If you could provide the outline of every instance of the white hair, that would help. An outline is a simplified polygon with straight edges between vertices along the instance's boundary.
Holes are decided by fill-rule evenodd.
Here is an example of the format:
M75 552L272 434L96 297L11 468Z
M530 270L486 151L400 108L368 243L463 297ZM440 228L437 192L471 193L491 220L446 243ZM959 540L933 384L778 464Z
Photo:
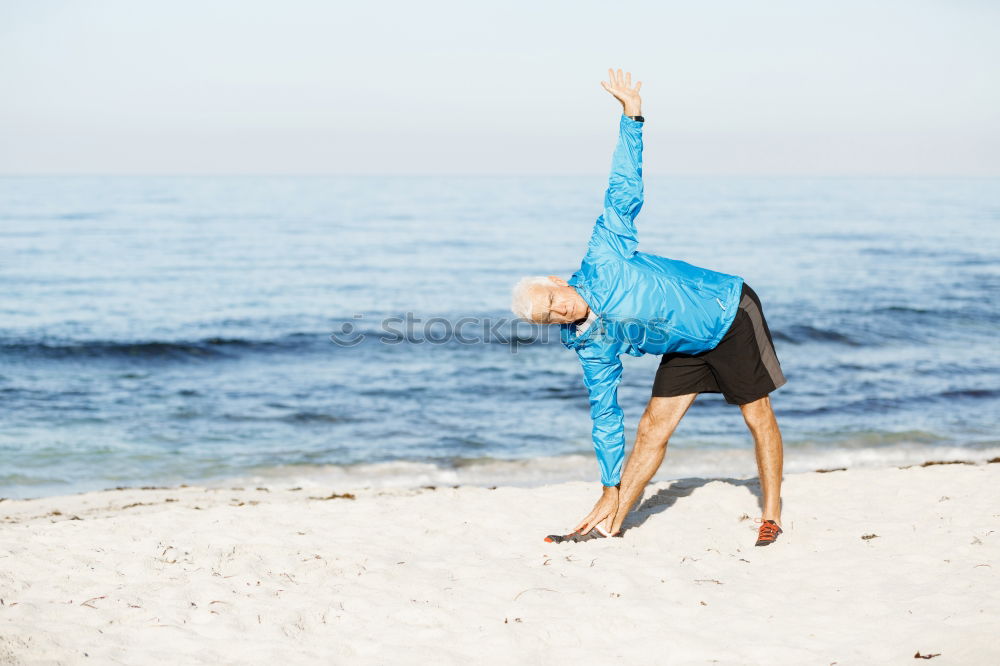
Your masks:
M529 321L533 321L532 314L532 302L530 288L537 285L548 286L560 286L555 281L548 277L540 276L533 276L520 279L513 287L512 294L511 310L517 317Z

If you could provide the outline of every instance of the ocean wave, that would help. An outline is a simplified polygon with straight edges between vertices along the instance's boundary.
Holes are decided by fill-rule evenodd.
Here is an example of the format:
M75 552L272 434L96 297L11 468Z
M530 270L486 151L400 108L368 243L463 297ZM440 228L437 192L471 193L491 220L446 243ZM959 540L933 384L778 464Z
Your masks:
M327 464L308 462L229 469L222 465L199 469L196 464L185 473L183 465L157 475L88 474L85 481L80 477L56 478L51 465L0 475L0 495L8 497L30 497L86 491L123 483L143 484L184 483L215 487L240 485L351 489L412 489L430 486L508 486L531 487L575 481L597 485L600 471L592 454L573 453L564 455L511 459L486 456L441 458L437 460L388 460L348 464ZM926 433L918 431L906 433L863 433L838 441L786 441L784 468L786 474L844 469L880 469L913 466L935 461L983 463L1000 458L1000 439L964 445L936 441ZM752 445L710 449L693 442L672 445L655 481L691 478L755 478L757 471Z
M951 390L938 393L935 397L942 399L966 398L979 399L1000 398L1000 389L961 389L959 390Z
M772 337L777 340L794 344L804 344L814 342L840 344L853 347L858 347L866 345L863 341L854 338L842 332L829 329L819 328L807 325L794 325L780 329L772 330Z
M898 342L915 343L928 343L935 340L947 339L951 341L960 336L966 336L973 341L981 339L982 326L993 327L1000 322L1000 310L977 303L971 303L960 308L930 309L900 305L883 306L864 310L829 311L824 324L812 322L772 327L770 332L775 340L798 345L821 344L850 347L875 347ZM774 319L794 320L794 316L784 313Z
M401 461L343 465L286 465L253 469L233 480L228 478L225 483L240 482L251 484L283 483L293 486L352 489L369 488L417 488L427 486L510 486L531 487L554 483L581 481L597 483L599 472L593 456L572 454L519 460L503 460L491 458L465 458L439 463ZM964 461L982 463L1000 456L1000 446L969 447L912 443L902 438L897 443L880 446L855 447L817 446L803 443L786 449L785 473L800 473L845 468L875 469L919 465L929 461ZM751 478L758 475L752 449L687 449L674 447L670 451L664 464L653 480L668 480L692 477L707 478Z
M833 414L849 414L868 415L874 413L883 413L894 410L909 410L918 405L932 403L955 403L960 400L988 400L1000 398L1000 389L982 388L964 388L908 395L868 397L842 402L828 402L815 408L789 408L780 410L782 416L809 417Z
M298 411L288 414L270 416L264 415L226 414L222 416L226 421L242 422L280 422L296 424L333 424L357 422L361 420L355 417L311 411Z
M261 338L218 335L189 339L118 340L110 339L57 339L41 334L36 338L0 333L0 355L31 358L62 359L114 358L164 360L203 360L224 359L253 353L294 352L313 352L337 355L364 352L390 355L399 351L442 349L457 352L487 349L512 349L549 346L560 347L558 328L531 325L499 319L494 326L489 319L439 318L424 319L420 325L408 328L379 325L357 325L351 321L334 320L328 330L299 331ZM772 328L772 336L776 342L797 345L819 345L852 348L879 347L899 342L920 343L945 335L954 340L966 330L976 332L982 324L992 325L1000 321L1000 315L989 309L966 308L952 311L940 311L894 305L856 313L830 313L846 323L842 326L806 322Z
M558 330L527 335L504 329L479 337L470 331L465 337L452 335L442 339L421 333L404 335L370 328L353 330L348 333L321 331L287 333L277 337L257 339L240 337L211 336L198 339L158 340L86 340L34 339L19 337L0 338L0 354L17 357L54 359L127 358L169 360L220 359L255 352L312 351L332 353L349 353L359 347L367 349L377 346L390 353L396 348L450 348L515 347L543 344L558 344Z
M225 358L235 356L238 351L272 351L298 348L302 346L301 341L293 341L287 337L274 340L256 340L237 338L208 337L199 340L185 341L109 341L98 340L50 342L14 341L0 342L0 354L33 358L62 359L111 358L128 358L169 360Z

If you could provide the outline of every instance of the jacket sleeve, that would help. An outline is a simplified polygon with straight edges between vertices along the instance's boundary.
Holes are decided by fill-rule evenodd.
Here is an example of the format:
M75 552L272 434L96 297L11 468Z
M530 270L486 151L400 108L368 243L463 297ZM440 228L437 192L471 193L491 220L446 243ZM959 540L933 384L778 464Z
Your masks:
M577 350L583 367L584 382L589 392L590 411L593 424L592 434L595 451L601 472L601 483L606 486L619 484L624 454L624 416L617 399L617 390L621 378L622 366L619 356L621 351L617 342L609 345L592 344Z
M638 243L635 219L643 204L642 159L642 123L621 115L619 126L619 139L613 156L608 188L605 194L603 214L597 219L590 242L589 251L600 254L610 252L623 257L631 256L636 250Z

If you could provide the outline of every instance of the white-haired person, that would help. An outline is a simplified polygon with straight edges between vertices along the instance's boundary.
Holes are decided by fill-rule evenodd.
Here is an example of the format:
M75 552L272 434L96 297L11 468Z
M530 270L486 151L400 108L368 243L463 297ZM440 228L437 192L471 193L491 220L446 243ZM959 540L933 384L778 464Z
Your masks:
M568 281L555 276L523 278L514 288L512 310L521 318L541 324L559 324L562 343L579 355L589 396L593 439L603 487L600 499L569 536L547 536L546 541L580 541L618 535L625 517L661 464L672 432L700 392L722 393L728 403L739 405L753 438L763 497L763 508L756 546L772 544L781 532L782 437L768 395L785 383L758 297L742 278L639 251L635 219L643 204L641 82L632 86L630 73L609 70L609 81L600 84L622 104L623 113L602 215L596 220L582 264ZM622 355L662 355L652 388L652 395L639 422L635 444L623 468L625 453L623 414L617 400Z

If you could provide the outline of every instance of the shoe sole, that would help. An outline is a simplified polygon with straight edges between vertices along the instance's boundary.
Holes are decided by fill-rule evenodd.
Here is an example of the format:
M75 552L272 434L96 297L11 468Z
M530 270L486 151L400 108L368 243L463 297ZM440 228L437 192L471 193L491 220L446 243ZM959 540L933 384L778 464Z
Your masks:
M544 541L548 543L559 543L569 542L578 543L598 539L609 538L595 527L586 534L573 533L568 535L549 535L545 537Z

